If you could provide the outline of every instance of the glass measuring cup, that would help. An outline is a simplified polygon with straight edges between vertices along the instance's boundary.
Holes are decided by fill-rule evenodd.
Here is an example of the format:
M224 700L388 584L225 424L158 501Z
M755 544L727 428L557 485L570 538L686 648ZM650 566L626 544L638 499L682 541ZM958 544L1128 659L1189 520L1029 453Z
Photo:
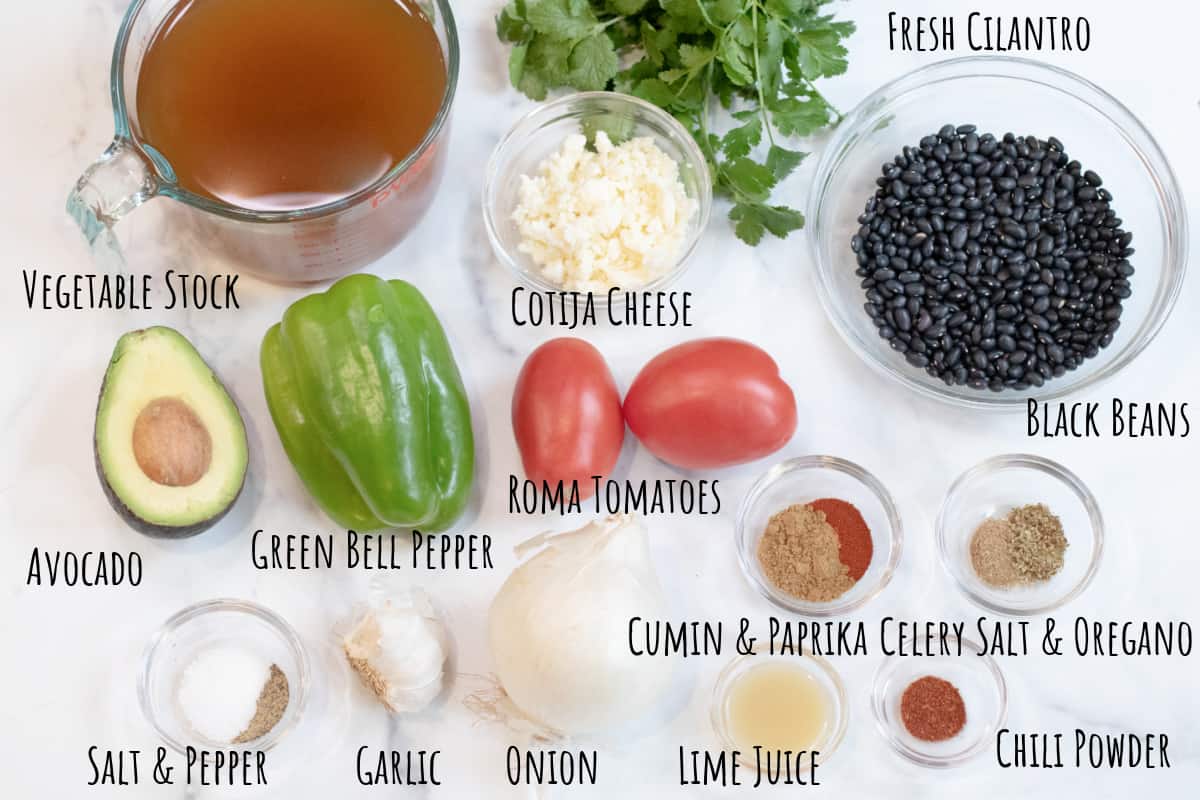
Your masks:
M167 159L139 136L136 102L137 83L144 55L161 23L185 0L134 0L124 16L114 48L110 85L115 121L115 138L96 162L85 171L68 197L67 208L102 261L123 264L112 227L121 218L151 198L162 196L173 200L169 224L194 233L198 241L238 265L239 271L274 281L290 283L317 282L353 272L388 252L415 226L432 200L443 173L449 113L456 87L459 65L458 38L449 0L418 0L436 32L447 70L445 91L433 122L416 149L374 183L337 201L298 210L256 212L191 192L179 184Z

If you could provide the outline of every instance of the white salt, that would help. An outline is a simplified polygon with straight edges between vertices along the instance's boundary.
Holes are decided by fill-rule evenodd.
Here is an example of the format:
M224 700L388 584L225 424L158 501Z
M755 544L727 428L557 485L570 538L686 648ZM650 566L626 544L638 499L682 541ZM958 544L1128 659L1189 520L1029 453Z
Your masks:
M254 716L260 694L270 675L270 662L256 654L241 648L230 646L217 646L201 652L185 669L180 682L178 697L180 707L195 733L210 741L226 743L231 742L246 730Z

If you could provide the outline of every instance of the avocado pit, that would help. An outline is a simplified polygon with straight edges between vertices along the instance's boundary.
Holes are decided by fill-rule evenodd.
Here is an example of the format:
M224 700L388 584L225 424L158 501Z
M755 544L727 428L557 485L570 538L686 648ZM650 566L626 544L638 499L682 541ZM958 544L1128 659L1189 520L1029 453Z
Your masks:
M134 455L139 466L146 476L159 485L179 487L194 485L207 473L212 459L212 439L208 430L195 412L182 400L172 397L160 397L151 401L139 414L135 421L132 435Z

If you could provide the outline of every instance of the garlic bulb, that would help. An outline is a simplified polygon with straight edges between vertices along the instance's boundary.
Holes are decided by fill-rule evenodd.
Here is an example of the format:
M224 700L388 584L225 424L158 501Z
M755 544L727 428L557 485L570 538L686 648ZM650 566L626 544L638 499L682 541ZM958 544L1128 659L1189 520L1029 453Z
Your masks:
M342 644L346 657L363 682L391 712L417 712L428 706L441 690L445 657L441 626L424 596L413 593L396 595L374 602L357 621L343 639Z

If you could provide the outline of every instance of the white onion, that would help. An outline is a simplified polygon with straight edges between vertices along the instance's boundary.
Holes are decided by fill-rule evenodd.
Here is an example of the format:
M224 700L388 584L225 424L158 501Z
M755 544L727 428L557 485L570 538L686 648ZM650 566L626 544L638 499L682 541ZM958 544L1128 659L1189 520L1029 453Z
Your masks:
M661 618L666 604L650 558L646 531L633 517L622 516L591 523L573 532L550 537L540 536L520 546L517 553L544 545L543 550L515 569L498 592L491 606L489 621L490 646L499 680L513 704L533 721L565 736L601 732L641 716L657 701L670 682L671 668L668 660L633 656L628 649L628 628L630 617Z

